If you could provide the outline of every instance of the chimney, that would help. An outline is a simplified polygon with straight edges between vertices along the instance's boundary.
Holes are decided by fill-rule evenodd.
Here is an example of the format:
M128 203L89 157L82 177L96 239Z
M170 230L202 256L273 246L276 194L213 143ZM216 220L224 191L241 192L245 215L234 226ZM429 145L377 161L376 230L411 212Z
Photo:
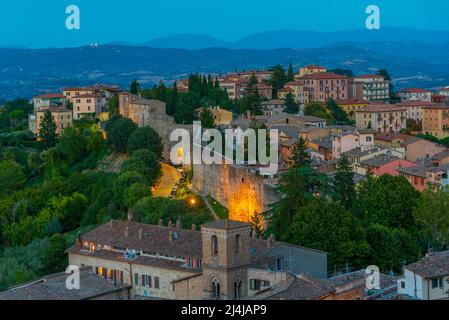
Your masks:
M126 226L125 231L125 237L128 237L129 235L129 226Z
M133 218L133 215L131 211L132 210L128 210L127 217L128 222L131 222Z
M176 227L177 229L181 229L181 220L178 218L176 222Z
M163 226L163 221L161 218L159 221L159 226Z
M267 247L270 248L274 245L275 239L275 237L272 233L267 240Z
M224 222L224 229L227 229L228 227L228 219L225 219Z
M172 224L171 218L168 223L168 227L171 228L173 227L173 222Z
M142 240L143 230L141 227L139 230L139 240Z
M173 232L171 229L169 232L169 240L170 242L173 241Z
M194 224L192 224L191 229L192 231L196 231L196 225Z
M110 228L112 229L114 224L113 222L115 221L111 220L109 224L110 224Z

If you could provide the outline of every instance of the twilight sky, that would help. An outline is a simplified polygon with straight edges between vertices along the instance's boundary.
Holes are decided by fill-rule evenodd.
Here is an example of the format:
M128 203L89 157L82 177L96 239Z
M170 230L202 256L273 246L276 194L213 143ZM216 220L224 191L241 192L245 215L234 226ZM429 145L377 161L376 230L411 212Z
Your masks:
M226 40L235 40L250 34L266 31L285 29L294 29L324 31L335 31L364 28L366 19L365 8L373 3L381 8L381 26L410 27L426 29L436 29L449 31L449 1L445 0L307 0L228 0L222 1L186 0L0 0L0 46L11 45L18 45L30 47L62 47L83 45L91 43L105 43L113 41L143 42L162 36L181 33L203 33ZM69 31L65 26L66 15L65 8L69 5L76 5L80 8L81 18L81 29Z

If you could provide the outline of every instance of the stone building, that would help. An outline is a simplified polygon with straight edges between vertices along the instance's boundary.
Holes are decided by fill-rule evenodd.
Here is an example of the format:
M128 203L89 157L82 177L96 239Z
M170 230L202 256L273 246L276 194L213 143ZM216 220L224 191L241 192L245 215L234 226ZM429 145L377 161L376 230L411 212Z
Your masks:
M326 278L327 272L327 253L321 251L279 242L272 237L267 240L252 238L250 224L229 220L217 220L203 225L200 232L193 225L191 229L182 229L179 220L174 226L170 221L168 226L142 224L129 221L113 220L78 238L77 244L68 250L69 264L79 266L90 266L93 273L113 282L118 280L120 283L130 285L130 299L213 299L222 300L252 298L262 291L280 286L292 276L306 274L317 279Z
M192 133L192 125L180 125L175 123L174 117L170 116L166 114L166 105L163 101L145 99L127 92L121 92L119 95L119 111L122 116L130 119L140 127L149 126L157 132L161 138L163 143L163 158L169 161L171 147L175 145L178 142L170 142L170 136L172 131L178 128L187 130Z

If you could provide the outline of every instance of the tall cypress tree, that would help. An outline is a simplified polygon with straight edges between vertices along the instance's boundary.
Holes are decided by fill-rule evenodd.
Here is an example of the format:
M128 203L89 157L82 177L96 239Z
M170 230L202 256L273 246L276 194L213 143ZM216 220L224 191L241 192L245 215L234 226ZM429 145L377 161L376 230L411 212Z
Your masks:
M305 150L307 150L307 145L305 140L301 137L300 137L298 141L294 144L292 153L289 162L290 166L294 168L299 168L307 166L310 166L311 162L311 159L309 153Z
M299 105L295 102L292 94L290 93L288 93L285 100L285 110L283 110L287 113L293 114L297 114L299 111Z
M44 114L43 118L40 124L39 132L39 136L46 150L47 149L55 146L56 142L56 132L57 126L55 121L50 111L48 109Z
M291 63L290 62L287 74L287 80L289 81L293 81L294 79L294 73L293 68Z

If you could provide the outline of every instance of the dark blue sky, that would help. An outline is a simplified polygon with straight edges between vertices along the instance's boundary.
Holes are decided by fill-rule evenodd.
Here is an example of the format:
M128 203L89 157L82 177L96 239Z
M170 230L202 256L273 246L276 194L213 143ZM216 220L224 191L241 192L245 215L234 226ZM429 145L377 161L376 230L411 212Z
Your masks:
M0 0L0 46L9 45L19 45L31 47L56 47L75 46L92 43L105 43L113 41L143 42L161 36L180 33L203 33L226 40L233 40L258 32L283 29L296 29L322 31L337 31L350 29L365 28L365 8L372 3L381 8L381 25L386 26L411 27L429 29L449 30L449 1L445 0L307 0L227 0L223 1L201 0L24 0ZM78 5L81 12L81 30L70 31L65 28L65 8L70 4Z

